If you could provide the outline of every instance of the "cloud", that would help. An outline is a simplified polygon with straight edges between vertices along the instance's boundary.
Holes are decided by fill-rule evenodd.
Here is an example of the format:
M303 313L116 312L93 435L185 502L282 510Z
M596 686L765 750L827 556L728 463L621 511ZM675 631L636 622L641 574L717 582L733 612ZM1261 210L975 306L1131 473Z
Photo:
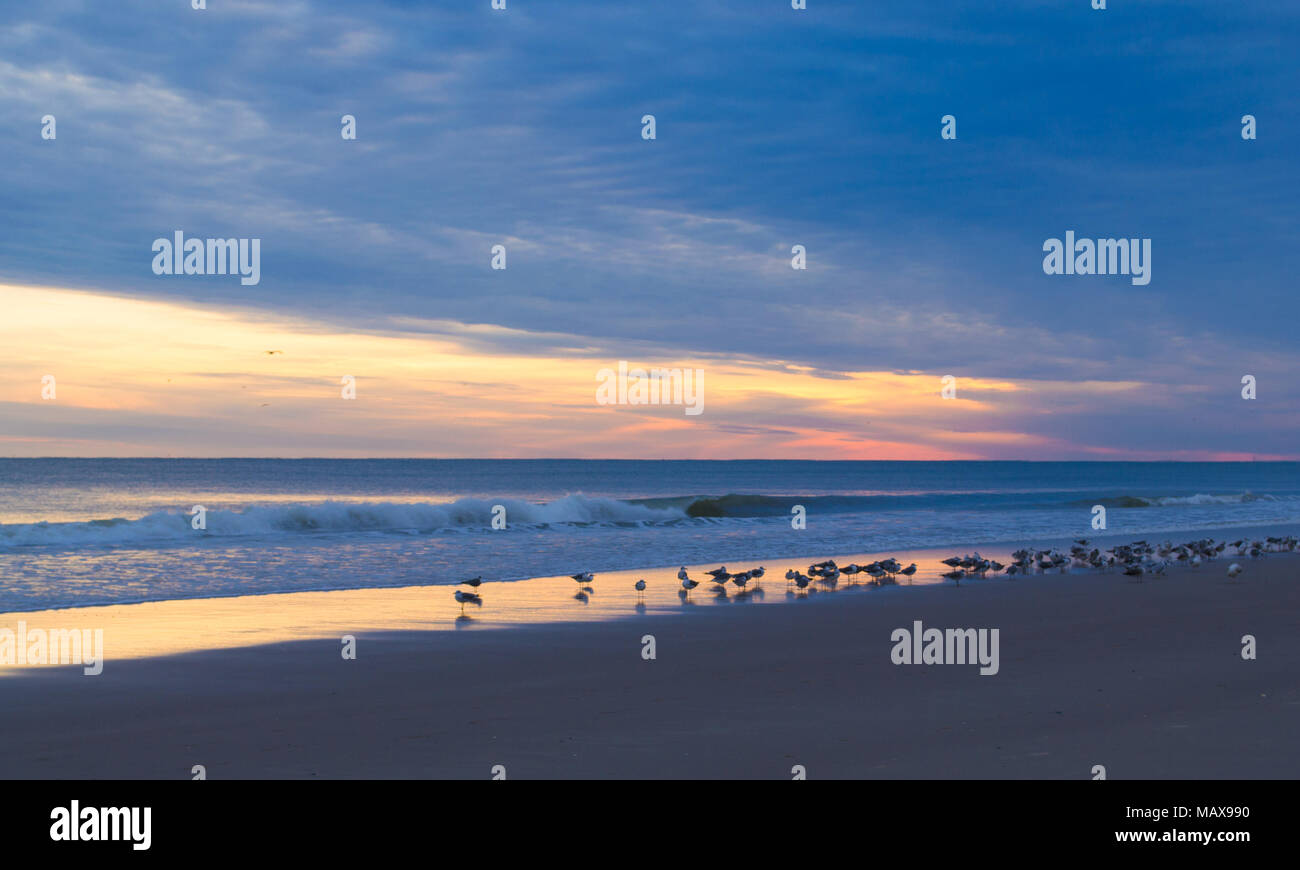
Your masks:
M1298 17L1286 4L1159 3L1098 13L1044 2L923 2L876 7L826 0L805 13L733 0L685 4L673 14L619 3L513 4L505 14L470 5L224 2L204 12L131 0L109 6L61 0L18 9L0 33L0 122L14 135L0 181L14 205L0 238L0 280L92 289L137 299L170 300L338 333L452 338L468 353L690 357L839 381L868 370L1062 384L1147 384L1146 405L1172 417L1204 413L1249 370L1269 386L1269 401L1293 401L1296 248L1300 208L1288 194L1300 177L1290 152L1296 133L1293 65L1284 50ZM1071 451L1071 433L1088 432L1087 443L1155 447L1161 426L1128 394L1078 389L1055 417L1017 408L1014 422ZM263 239L261 285L154 278L149 243L179 228L191 235ZM1153 238L1154 282L1141 289L1119 279L1044 276L1041 242L1066 231ZM1235 430L1184 428L1177 437L1225 450L1250 440L1282 452L1277 418L1259 414ZM1260 140L1240 140L1238 118L1248 110L1260 117ZM939 116L957 115L959 139L939 139ZM507 245L509 269L489 269L491 245ZM59 139L39 138L39 117L57 115ZM656 113L659 139L641 140L640 117ZM809 269L789 268L791 245L807 246ZM358 140L340 139L341 115L357 116ZM765 424L734 418L733 434Z

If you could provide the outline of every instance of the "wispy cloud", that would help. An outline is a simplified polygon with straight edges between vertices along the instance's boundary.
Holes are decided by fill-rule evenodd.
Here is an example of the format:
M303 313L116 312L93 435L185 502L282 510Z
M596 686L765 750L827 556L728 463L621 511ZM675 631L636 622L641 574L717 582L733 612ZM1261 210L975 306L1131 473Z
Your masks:
M1300 19L1288 4L1118 3L1103 14L1047 2L923 2L877 6L822 0L806 13L738 0L678 4L514 3L505 14L477 4L222 1L204 12L131 0L111 5L57 0L16 10L0 31L0 124L11 134L0 176L12 216L0 234L0 279L191 304L324 332L453 340L468 353L631 356L634 351L849 382L860 371L1057 385L1000 397L1007 425L967 419L958 432L1022 431L1039 439L990 438L985 452L1157 449L1169 419L1195 420L1176 432L1186 450L1286 452L1283 407L1296 405L1295 275L1300 208L1294 201L1297 74L1291 57ZM262 238L264 279L258 287L159 279L148 273L151 240L179 228L195 235ZM1040 269L1042 240L1067 231L1153 238L1155 280L1143 289L1108 278L1047 278ZM741 440L788 425L746 418L739 403L717 424ZM1245 372L1259 376L1265 398L1245 417L1233 386ZM1238 118L1257 114L1260 140L1242 142ZM939 139L939 117L957 115L959 139ZM489 269L491 245L508 247L509 269ZM1088 390L1082 383L1146 385L1145 392ZM59 139L41 140L39 118L57 115ZM793 244L807 246L808 270L788 268ZM341 115L357 116L358 140L340 139ZM642 114L657 115L658 139L640 139ZM1013 404L1033 393L1052 413Z

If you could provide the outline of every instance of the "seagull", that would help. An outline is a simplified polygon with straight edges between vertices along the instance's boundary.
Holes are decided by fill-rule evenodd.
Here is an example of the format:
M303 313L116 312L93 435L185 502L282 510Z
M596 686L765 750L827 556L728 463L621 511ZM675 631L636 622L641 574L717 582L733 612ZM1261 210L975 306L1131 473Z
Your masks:
M635 584L635 588L639 594L639 596L643 596L647 585L645 579L638 579Z
M468 585L476 589L482 584L482 576L477 577L461 581L456 585Z
M475 593L456 590L454 593L454 597L457 602L461 604L462 608L462 615L464 615L464 608L467 603L471 603L481 607L482 603L481 597Z
M688 579L688 574L686 568L682 565L676 577L680 580L684 580Z
M681 585L687 594L699 585L699 581L692 580L689 577L681 580Z
M917 567L916 563L913 563L907 567L902 569L898 572L906 576L910 577L914 575L917 571Z
M1227 577L1234 578L1241 574L1244 570L1241 565L1237 563L1232 563L1227 570Z
M716 580L720 580L724 583L729 576L725 565L717 569L705 572L711 576Z
M750 578L750 574L746 572L741 572L731 577L732 582L740 589L744 589Z
M586 572L569 576L580 584L589 584L594 581L594 573Z

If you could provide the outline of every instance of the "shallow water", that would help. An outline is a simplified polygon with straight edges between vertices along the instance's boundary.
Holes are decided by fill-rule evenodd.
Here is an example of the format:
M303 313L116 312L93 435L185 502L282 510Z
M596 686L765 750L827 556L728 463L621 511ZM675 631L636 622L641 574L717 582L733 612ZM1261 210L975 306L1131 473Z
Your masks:
M0 463L0 611L291 591L447 584L476 574L495 581L665 565L776 561L818 552L892 553L993 541L1022 542L1094 537L1092 506L1105 505L1109 535L1183 538L1239 526L1279 526L1300 522L1300 463L1126 463L455 460L186 460L2 459ZM204 506L206 529L194 529L190 512ZM796 505L806 512L806 528L791 527ZM491 527L496 505L504 511L505 529Z

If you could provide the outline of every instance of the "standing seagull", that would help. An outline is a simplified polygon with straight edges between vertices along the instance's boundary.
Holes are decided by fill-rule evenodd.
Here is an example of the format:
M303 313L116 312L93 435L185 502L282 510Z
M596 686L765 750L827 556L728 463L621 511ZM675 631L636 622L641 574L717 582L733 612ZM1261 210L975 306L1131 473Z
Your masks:
M591 584L594 580L594 574L588 572L571 575L569 576L580 584Z
M482 603L481 597L475 593L456 590L454 593L454 597L457 602L461 604L462 608L462 617L464 614L464 608L467 603L471 603L481 607Z
M461 581L456 585L468 585L476 589L482 584L482 576L477 577Z
M647 586L645 579L638 579L635 584L635 589L637 590L639 598L643 598L645 590Z
M681 580L681 585L684 591L684 594L689 595L690 591L699 585L699 581L692 580L688 577Z

